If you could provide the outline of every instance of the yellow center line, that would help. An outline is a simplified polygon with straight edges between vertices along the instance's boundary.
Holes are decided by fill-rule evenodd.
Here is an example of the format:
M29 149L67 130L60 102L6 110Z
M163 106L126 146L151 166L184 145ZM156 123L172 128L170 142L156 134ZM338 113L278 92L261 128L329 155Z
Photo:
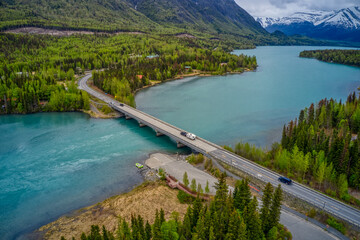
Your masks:
M330 206L333 208L337 210L340 210L334 206Z

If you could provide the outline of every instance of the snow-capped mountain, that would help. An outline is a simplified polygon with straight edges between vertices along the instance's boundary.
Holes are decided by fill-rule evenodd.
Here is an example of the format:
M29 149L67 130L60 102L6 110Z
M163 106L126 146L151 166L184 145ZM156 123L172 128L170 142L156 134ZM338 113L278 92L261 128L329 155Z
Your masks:
M360 7L355 6L334 11L320 11L298 12L286 17L279 18L259 17L255 19L269 32L273 32L277 30L281 31L289 35L300 34L318 38L338 40L347 40L360 42Z

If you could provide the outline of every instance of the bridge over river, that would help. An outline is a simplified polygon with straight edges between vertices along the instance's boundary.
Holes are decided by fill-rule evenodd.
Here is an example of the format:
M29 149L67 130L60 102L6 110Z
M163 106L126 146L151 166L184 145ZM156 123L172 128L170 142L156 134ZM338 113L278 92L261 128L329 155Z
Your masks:
M280 175L274 172L248 160L230 152L217 145L199 137L195 140L191 140L180 134L183 130L143 112L129 106L121 103L101 92L96 91L87 85L87 81L91 78L91 73L79 80L79 88L86 91L93 96L109 104L112 108L121 113L128 119L134 119L139 122L140 127L147 126L151 128L156 132L157 136L166 135L175 141L179 147L186 146L215 160L220 161L264 182L269 182L276 187L279 183L278 179ZM360 229L360 211L350 206L318 192L294 181L292 185L282 184L282 189L289 194L306 202L347 222Z

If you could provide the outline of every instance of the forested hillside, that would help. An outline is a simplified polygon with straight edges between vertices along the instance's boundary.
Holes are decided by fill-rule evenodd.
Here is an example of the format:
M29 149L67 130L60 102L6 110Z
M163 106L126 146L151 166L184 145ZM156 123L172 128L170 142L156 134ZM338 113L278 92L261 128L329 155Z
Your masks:
M346 50L333 49L329 50L315 50L303 51L300 53L300 57L312 58L316 58L316 59L321 61L338 63L343 64L360 67L360 50Z
M111 33L120 32L141 32L162 35L178 35L183 33L190 34L194 37L205 39L211 39L219 41L233 41L235 47L237 42L248 46L263 45L323 45L328 43L300 36L280 36L266 32L250 15L232 0L223 0L219 1L211 0L158 0L154 1L148 0L105 0L101 1L91 0L50 0L46 1L42 0L37 1L23 0L0 1L0 31L25 27L38 27L63 30L80 30L99 31Z
M78 0L41 0L37 1L25 0L8 0L6 1L0 1L0 28L16 27L27 25L55 27L77 29L109 30L138 31L157 30L160 26L149 19L141 13L135 10L124 0L104 0L100 1L88 0L76 1Z
M131 224L121 218L117 230L114 232L107 231L104 226L101 233L99 226L91 226L91 233L87 235L83 233L80 239L96 239L100 240L115 239L132 240L165 240L169 239L178 240L178 239L185 240L195 239L208 240L236 240L291 239L291 233L286 230L283 225L279 224L282 196L282 190L280 185L274 190L271 184L267 185L264 191L263 204L259 211L257 198L251 196L250 190L247 179L238 183L233 194L229 196L224 173L222 174L216 186L217 191L214 200L209 203L202 203L198 197L188 209L182 221L178 214L173 213L171 219L165 220L163 209L156 211L155 223L151 224L144 221L140 214L131 218Z
M192 29L196 31L204 31L210 33L229 33L237 35L239 34L246 35L259 33L263 35L267 33L258 22L257 22L244 10L236 4L234 0L162 0L152 1L146 0L129 0L136 9L154 21L164 26L174 26L188 31Z
M95 29L115 31L145 31L175 33L183 31L215 33L222 33L241 34L245 35L259 33L265 34L266 32L248 13L241 8L232 0L211 1L207 0L194 1L192 0L160 0L154 1L144 0L140 1L134 0L106 0L102 1L86 0L80 1L68 0L33 1L25 0L14 0L10 1L1 1L0 6L0 27L4 28L24 25L53 26L65 28L78 28Z
M254 146L248 144L238 143L233 151L243 156L253 160L265 166L272 168L297 181L309 185L326 193L334 197L338 197L347 202L360 206L360 201L349 195L348 190L348 186L360 190L360 141L358 137L360 133L360 97L354 93L349 95L345 103L339 102L332 99L323 99L317 105L313 104L301 111L298 119L290 122L287 126L284 126L281 143L277 143L273 145L271 151L267 152Z

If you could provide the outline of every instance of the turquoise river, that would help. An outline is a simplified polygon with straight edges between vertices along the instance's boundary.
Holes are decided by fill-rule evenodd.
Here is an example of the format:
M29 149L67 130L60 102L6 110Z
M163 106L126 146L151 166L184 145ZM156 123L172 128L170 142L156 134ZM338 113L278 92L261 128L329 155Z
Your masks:
M142 182L142 177L134 166L134 162L143 162L150 153L159 151L171 153L180 152L168 137L156 137L151 128L139 128L135 121L120 119L103 120L89 118L86 114L76 113L41 113L39 114L0 116L0 233L1 239L9 239L26 238L26 234L62 215L128 190ZM253 50L243 50L233 52L238 54L256 55L259 66L258 71L234 75L191 78L168 82L139 92L136 97L138 108L159 118L214 142L220 144L232 145L241 140L265 147L280 139L283 124L296 117L301 109L322 98L346 99L347 95L360 85L360 68L320 62L316 60L299 58L299 52L306 49L322 49L326 47L292 47L259 47ZM182 148L181 153L189 150Z

